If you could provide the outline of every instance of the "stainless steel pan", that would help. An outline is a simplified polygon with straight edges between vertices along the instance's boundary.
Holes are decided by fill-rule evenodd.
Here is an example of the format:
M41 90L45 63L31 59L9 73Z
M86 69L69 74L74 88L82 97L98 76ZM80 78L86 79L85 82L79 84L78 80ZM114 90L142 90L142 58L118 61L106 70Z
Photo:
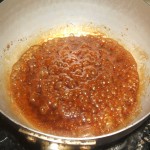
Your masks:
M28 139L33 140L37 138L52 142L70 145L101 145L116 140L129 133L142 123L142 121L150 115L150 102L149 98L150 88L150 8L148 0L128 0L124 1L118 0L49 0L35 0L37 1L29 0L24 1L16 0L6 0L0 4L0 112L19 126L19 131L28 135ZM96 34L98 30L117 40L127 48L132 53L138 64L138 69L140 76L140 82L142 89L140 97L142 111L128 126L118 131L108 134L100 136L85 138L73 138L56 136L40 132L35 129L21 116L20 112L17 113L12 106L13 100L10 99L7 90L7 82L12 66L23 52L25 50L32 44L37 43L40 35L42 40L47 37L52 37L69 35L70 33L79 34L85 34L89 33Z

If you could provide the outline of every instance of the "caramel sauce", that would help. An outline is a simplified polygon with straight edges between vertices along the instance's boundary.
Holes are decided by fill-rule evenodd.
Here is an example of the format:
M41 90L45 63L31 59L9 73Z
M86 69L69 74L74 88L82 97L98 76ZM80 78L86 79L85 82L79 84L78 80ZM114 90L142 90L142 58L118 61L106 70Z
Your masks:
M139 87L139 76L137 70L137 65L132 55L114 40L100 36L87 35L78 37L73 36L53 39L46 42L40 45L34 45L27 50L13 67L10 78L10 84L12 97L23 114L35 127L44 132L56 135L63 136L77 137L94 136L100 135L112 132L126 125L136 113L138 105L138 100L137 96Z

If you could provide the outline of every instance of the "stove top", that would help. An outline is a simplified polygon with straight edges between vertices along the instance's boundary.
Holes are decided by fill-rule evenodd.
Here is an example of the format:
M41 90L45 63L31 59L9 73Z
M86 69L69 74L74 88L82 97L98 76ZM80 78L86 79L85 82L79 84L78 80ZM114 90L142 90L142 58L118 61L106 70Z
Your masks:
M10 121L1 114L0 115L0 150L40 150L41 148L40 144L38 143L33 143L28 141L24 135L18 132L18 128ZM150 150L150 117L147 119L146 119L142 125L130 134L116 142L106 145L94 148L93 150Z

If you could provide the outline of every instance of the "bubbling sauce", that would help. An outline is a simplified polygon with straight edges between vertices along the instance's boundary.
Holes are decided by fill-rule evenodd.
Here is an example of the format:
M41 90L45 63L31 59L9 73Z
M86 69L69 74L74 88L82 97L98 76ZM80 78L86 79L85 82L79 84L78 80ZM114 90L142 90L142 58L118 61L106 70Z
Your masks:
M138 102L137 96L139 87L139 78L137 70L137 65L132 55L114 40L109 38L105 38L101 36L96 36L89 35L77 37L73 36L49 40L40 45L34 45L27 50L13 66L10 78L11 95L15 103L27 120L36 128L44 132L61 136L79 137L92 136L96 136L112 132L125 126L137 112Z

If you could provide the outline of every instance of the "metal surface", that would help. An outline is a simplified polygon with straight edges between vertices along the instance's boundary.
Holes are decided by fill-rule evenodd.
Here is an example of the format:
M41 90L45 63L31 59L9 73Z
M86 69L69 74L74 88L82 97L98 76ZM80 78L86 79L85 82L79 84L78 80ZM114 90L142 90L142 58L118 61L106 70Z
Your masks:
M20 128L19 131L20 132L31 137L33 137L44 140L45 141L50 141L56 143L64 144L73 145L96 145L96 140L92 139L94 140L86 140L88 139L84 140L80 141L82 140L72 140L66 139L56 138L48 136L42 135L39 133L35 133L30 131L26 129Z
M150 5L150 0L143 0L149 5Z
M6 0L0 4L0 30L1 34L0 39L0 68L1 72L0 79L0 112L2 113L18 125L28 134L43 139L43 136L47 142L48 141L73 145L90 145L97 144L101 145L118 139L134 130L144 119L150 115L150 103L149 99L150 87L150 59L149 61L150 53L150 27L150 16L144 14L150 14L150 8L143 0L128 0L124 1L116 0L71 0L39 0L35 1L29 0L24 1L16 0ZM126 127L118 131L106 135L86 138L80 138L60 137L40 132L35 129L21 116L20 112L16 113L12 107L11 108L12 101L9 97L7 91L7 78L9 75L12 65L16 62L19 57L31 44L36 43L36 40L30 43L33 37L39 36L37 33L42 33L46 31L51 32L51 36L54 37L60 35L56 32L61 32L61 35L65 35L71 33L89 33L94 31L88 27L82 26L83 24L96 26L100 27L102 31L106 31L109 37L113 38L124 44L128 48L135 58L138 64L139 68L138 67L139 73L142 69L141 77L144 91L141 94L141 104L142 110L135 120ZM51 29L60 26L60 30L55 30L56 33ZM68 30L68 26L71 26L72 30Z
M62 144L54 143L45 142L45 141L41 144L42 146L42 150L57 150L55 149L60 150L78 150L76 149L81 150L91 150L92 147L90 146L77 146L79 147L72 146L65 144L66 145Z

